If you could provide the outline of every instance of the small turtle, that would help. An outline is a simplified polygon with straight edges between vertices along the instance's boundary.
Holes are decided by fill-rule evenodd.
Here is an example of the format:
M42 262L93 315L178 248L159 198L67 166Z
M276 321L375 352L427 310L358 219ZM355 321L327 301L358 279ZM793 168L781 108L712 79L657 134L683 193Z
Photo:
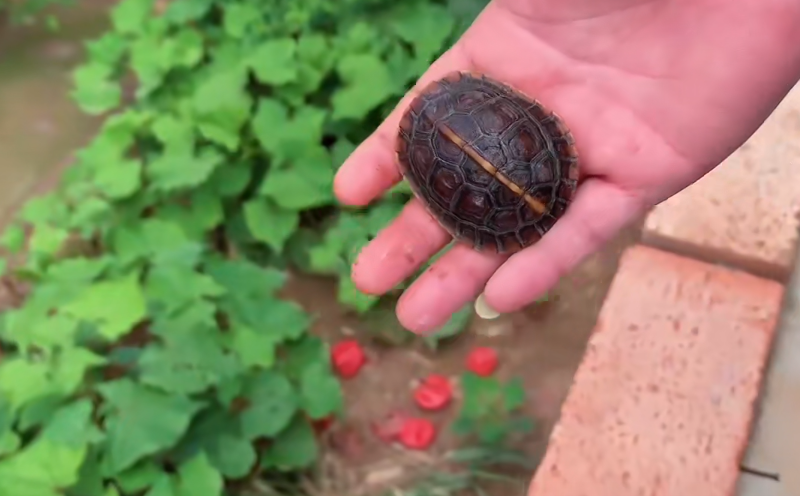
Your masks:
M576 192L578 176L578 156L572 135L561 119L538 102L507 86L483 75L455 72L427 85L409 104L400 122L396 148L399 167L414 194L437 220L455 239L469 243L477 250L511 254L535 243L545 235L566 211Z

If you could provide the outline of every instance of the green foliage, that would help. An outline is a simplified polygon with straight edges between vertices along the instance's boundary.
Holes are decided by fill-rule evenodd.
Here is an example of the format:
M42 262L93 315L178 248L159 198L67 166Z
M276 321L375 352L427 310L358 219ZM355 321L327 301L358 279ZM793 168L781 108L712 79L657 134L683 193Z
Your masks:
M516 432L527 433L533 429L533 420L522 414L521 410L525 403L525 392L522 382L519 378L514 378L504 383L494 376L482 377L470 372L462 375L461 383L463 394L463 403L458 417L453 425L454 431L460 435L476 437L481 444L490 445L499 445L508 440L508 436Z
M39 20L42 13L55 6L72 6L77 2L74 0L0 0L0 25L5 17L13 24L31 25L35 23ZM47 27L54 30L59 26L57 17L47 14L44 18Z
M3 248L12 255L24 255L21 265L3 263L6 275L31 285L23 305L3 313L0 334L4 356L0 364L0 496L222 495L224 483L235 480L242 489L263 473L304 469L313 465L319 449L310 421L341 413L343 397L323 342L307 333L314 320L299 305L278 297L290 267L339 278L339 301L357 312L367 313L379 300L356 291L349 274L355 252L397 215L410 193L401 186L365 210L339 206L331 191L334 174L344 159L390 111L407 88L465 28L481 3L372 0L173 0L158 14L153 0L122 0L111 12L112 30L87 44L87 61L75 70L73 97L86 113L108 116L97 136L82 150L55 192L31 200L2 237Z

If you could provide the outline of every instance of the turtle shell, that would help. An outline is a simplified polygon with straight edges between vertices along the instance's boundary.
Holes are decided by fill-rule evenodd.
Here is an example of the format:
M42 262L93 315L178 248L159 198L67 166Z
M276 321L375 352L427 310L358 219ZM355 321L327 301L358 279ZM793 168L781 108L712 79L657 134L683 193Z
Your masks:
M549 231L570 205L576 191L578 176L578 157L572 136L560 118L538 102L507 86L482 75L455 72L429 84L409 103L400 122L396 148L399 167L415 195L446 230L457 240L467 242L480 251L490 250L502 253L510 253L534 244Z

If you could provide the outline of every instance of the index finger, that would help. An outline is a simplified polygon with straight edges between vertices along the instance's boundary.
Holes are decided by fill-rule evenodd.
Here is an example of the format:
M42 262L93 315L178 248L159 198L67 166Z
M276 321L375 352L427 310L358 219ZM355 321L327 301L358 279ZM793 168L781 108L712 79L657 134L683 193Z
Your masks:
M431 65L425 73L405 95L391 113L367 139L363 141L341 166L335 178L334 189L339 200L345 204L361 206L368 204L374 199L402 180L402 176L395 162L395 142L400 121L407 106L428 84L443 77L449 72L469 69L468 59L458 43Z

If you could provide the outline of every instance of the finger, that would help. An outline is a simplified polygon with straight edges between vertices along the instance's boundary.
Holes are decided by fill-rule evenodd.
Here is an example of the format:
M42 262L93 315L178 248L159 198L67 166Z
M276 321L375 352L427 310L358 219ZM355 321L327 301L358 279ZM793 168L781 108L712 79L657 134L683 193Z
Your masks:
M413 332L421 334L427 334L442 326L456 312L469 302L475 299L484 287L485 283L507 257L495 254L478 252L464 244L458 244L440 258L411 285L400 298L397 307L397 316L402 325Z
M539 298L588 255L597 250L614 236L643 210L644 204L639 198L597 178L589 178L584 181L578 189L574 202L564 215L538 243L513 255L489 280L485 289L486 303L498 312L505 313L517 310Z
M362 142L341 166L335 178L334 187L336 195L342 203L353 205L365 205L399 182L402 178L395 162L396 147L395 143L401 118L408 104L430 83L443 77L449 72L468 69L469 63L457 44L434 62L416 84L400 101L392 112L366 140Z
M357 258L352 270L353 281L361 291L372 294L383 294L411 275L428 259L443 248L452 238L425 209L417 199L412 199L405 207L398 217L364 248Z

